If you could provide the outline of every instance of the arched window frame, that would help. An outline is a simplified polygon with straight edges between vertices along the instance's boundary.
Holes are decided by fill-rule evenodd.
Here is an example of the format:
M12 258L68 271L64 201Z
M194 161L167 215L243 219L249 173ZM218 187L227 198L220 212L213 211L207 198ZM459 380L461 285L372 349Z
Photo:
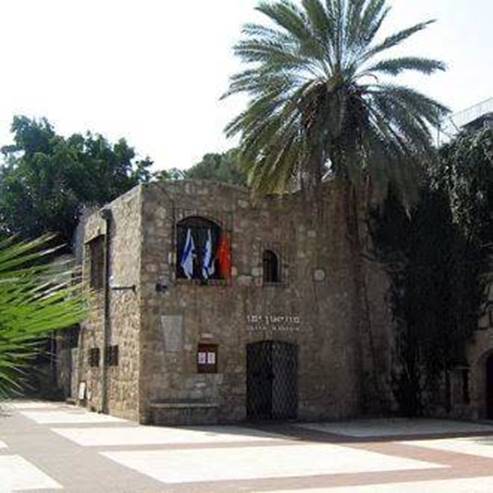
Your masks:
M222 224L218 221L206 215L194 214L183 217L175 223L175 253L176 251L175 274L176 280L180 283L187 283L209 285L222 284L227 281L219 275L218 263L216 258L214 264L214 274L207 279L202 276L203 257L206 239L202 238L197 238L197 230L203 229L203 235L207 235L209 229L212 231L213 255L215 255L218 247L218 241L224 231ZM199 250L194 260L194 271L193 276L190 280L186 276L181 265L181 259L188 228L191 230L196 249Z

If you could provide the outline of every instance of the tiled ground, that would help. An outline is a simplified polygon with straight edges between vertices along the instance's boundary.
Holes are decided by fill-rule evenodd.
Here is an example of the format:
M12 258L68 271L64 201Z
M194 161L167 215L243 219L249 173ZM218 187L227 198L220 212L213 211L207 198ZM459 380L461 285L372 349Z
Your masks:
M493 492L493 425L434 420L367 420L338 423L288 425L175 428L144 427L127 421L93 413L66 405L43 402L19 401L10 404L0 417L0 493L14 491L111 493L116 492L252 492L269 491L273 492L392 493L424 492L464 493Z

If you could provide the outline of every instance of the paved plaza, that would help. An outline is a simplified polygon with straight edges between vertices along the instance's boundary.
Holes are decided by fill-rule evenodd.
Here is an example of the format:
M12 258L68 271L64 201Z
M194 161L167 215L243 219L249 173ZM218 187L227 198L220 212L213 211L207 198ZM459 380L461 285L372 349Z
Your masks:
M141 426L128 421L62 404L31 401L15 401L4 406L0 420L0 492L20 491L109 493L114 492L289 492L376 493L399 492L490 493L493 489L493 426L486 424L436 420L363 420L335 423L315 423L260 426L228 426L177 428Z

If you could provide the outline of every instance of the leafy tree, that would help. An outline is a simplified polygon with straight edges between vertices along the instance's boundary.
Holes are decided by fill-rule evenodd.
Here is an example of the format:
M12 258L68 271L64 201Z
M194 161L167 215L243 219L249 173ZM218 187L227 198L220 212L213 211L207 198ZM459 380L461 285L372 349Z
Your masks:
M160 171L153 173L153 179L157 181L174 181L181 180L185 178L185 172L178 168L172 168L170 169L160 170Z
M385 0L302 0L300 7L291 0L261 1L256 9L267 17L270 25L248 24L243 27L244 38L235 47L235 52L248 67L232 77L227 95L245 93L250 97L247 109L231 122L226 130L229 136L240 134L240 157L247 167L254 190L267 193L285 191L295 178L315 187L328 171L354 185L358 185L362 177L370 177L374 188L379 188L384 196L389 182L408 200L412 181L410 162L418 156L433 153L430 128L437 127L446 110L444 106L413 89L389 82L390 78L406 71L415 71L428 74L446 69L441 61L412 56L384 58L386 52L426 28L432 21L420 23L377 41L377 35L390 10Z
M242 169L239 162L237 149L232 149L223 153L209 153L204 155L201 161L190 168L183 170L175 168L160 171L154 174L154 178L159 181L170 181L184 179L208 180L242 186L247 186L246 175Z
M52 240L46 237L28 242L14 243L11 239L0 242L0 401L22 391L27 377L27 371L42 346L43 339L52 331L69 327L82 321L86 314L86 304L82 294L80 281L75 272L69 265L53 262L54 249L47 246Z
M464 132L440 149L441 165L435 173L435 180L447 187L450 206L454 222L460 226L462 230L467 236L475 239L485 245L493 244L492 212L493 208L493 130L487 128L483 130L472 132Z
M240 165L237 149L232 149L224 153L211 153L204 155L201 161L185 171L185 177L189 179L193 179L210 180L242 186L246 186L246 176Z
M390 197L373 220L373 234L378 258L387 269L392 281L391 295L396 333L395 358L396 370L393 376L394 391L402 413L409 415L421 414L435 399L444 381L446 390L449 385L449 373L453 366L466 364L464 351L466 344L478 326L478 319L486 292L485 285L493 243L493 131L485 130L477 133L465 133L441 149L439 162L428 171L429 179L424 182L420 202L407 213L397 200Z
M16 234L23 238L33 238L48 232L58 232L62 240L69 242L83 206L100 206L112 200L139 183L150 179L149 167L152 163L147 159L135 162L135 151L122 139L115 144L109 143L103 136L89 133L83 135L75 134L65 138L57 134L51 124L46 119L34 120L18 115L13 121L14 145L3 147L4 162L0 170L0 229L7 235Z

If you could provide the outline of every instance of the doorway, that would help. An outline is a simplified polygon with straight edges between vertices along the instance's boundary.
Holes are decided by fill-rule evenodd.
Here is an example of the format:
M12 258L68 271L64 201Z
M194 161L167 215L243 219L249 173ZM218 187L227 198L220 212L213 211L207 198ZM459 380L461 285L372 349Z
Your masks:
M298 358L298 346L294 344L278 341L263 341L247 345L247 418L254 420L273 420L296 419L297 415L298 401L297 376Z
M486 415L487 419L493 419L493 354L488 357L486 364Z

